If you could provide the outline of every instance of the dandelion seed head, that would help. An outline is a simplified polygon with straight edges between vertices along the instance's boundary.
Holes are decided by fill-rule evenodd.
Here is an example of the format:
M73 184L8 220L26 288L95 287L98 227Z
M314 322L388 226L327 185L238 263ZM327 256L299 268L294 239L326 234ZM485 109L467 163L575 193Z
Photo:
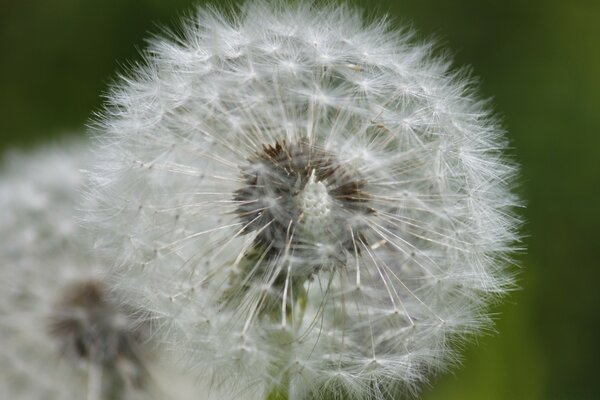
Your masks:
M90 153L85 142L64 140L61 144L33 151L29 154L7 153L2 161L0 177L0 235L3 239L0 248L0 399L55 399L59 400L106 398L123 400L168 398L170 378L161 379L161 384L153 382L149 372L159 369L170 372L171 368L156 361L157 352L149 342L149 325L145 323L145 312L128 308L114 298L114 294L103 282L104 261L95 256L77 217L84 179L81 170L89 163Z
M464 71L452 72L446 59L432 56L431 45L413 43L410 32L394 30L386 21L364 23L360 13L348 7L254 1L242 7L233 17L202 9L184 25L183 35L154 39L146 55L146 63L114 88L98 129L96 149L99 161L89 174L94 205L86 222L97 230L97 247L115 260L113 284L132 302L160 317L157 338L175 351L202 378L232 393L252 392L263 398L280 386L293 399L315 398L390 399L416 390L427 378L458 360L452 343L478 331L488 323L484 306L510 288L511 278L506 272L517 235L518 220L511 211L517 200L509 191L515 167L503 154L504 134L484 103L475 97L472 81Z

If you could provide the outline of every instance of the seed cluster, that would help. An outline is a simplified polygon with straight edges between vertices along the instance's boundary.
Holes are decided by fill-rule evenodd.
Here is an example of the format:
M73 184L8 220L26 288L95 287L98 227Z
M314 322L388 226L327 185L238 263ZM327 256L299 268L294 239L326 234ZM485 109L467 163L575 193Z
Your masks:
M284 246L295 248L310 246L311 242L325 238L335 245L341 244L343 249L353 249L352 238L349 230L342 229L338 232L338 227L347 225L350 218L369 213L373 210L368 206L369 196L364 190L367 183L358 173L347 168L330 152L313 144L305 137L294 143L288 143L284 140L279 140L273 145L264 145L262 150L247 159L248 163L240 169L245 185L234 193L234 200L239 202L237 213L241 221L245 223L244 233L257 232L256 245L273 247L273 255L279 254ZM321 195L329 197L332 201L328 225L322 237L317 239L303 234L302 228L308 221L306 202L302 202L304 191L310 183L319 184L327 190ZM289 238L285 243L280 238ZM312 228L304 231L314 231Z
M146 65L120 83L99 123L96 164L89 169L91 210L85 220L98 234L96 244L115 267L115 287L129 301L155 314L156 340L174 350L202 380L224 389L231 397L298 400L343 398L373 400L400 399L456 360L455 343L489 324L484 306L511 287L512 279L506 271L517 236L518 218L513 217L512 206L519 203L509 191L515 168L502 153L506 139L486 105L475 96L473 82L464 71L452 71L448 59L433 56L430 43L414 43L411 34L382 21L365 23L362 14L347 6L261 1L250 1L230 18L220 12L203 10L184 27L183 35L152 41Z
M77 283L68 287L50 319L48 329L50 335L56 339L63 354L67 357L77 360L83 360L103 369L115 383L122 384L130 380L135 386L140 387L143 383L143 368L139 353L142 331L133 329L129 316L120 310L107 299L104 287L100 282L94 280ZM127 363L130 376L124 377L118 370L121 363Z

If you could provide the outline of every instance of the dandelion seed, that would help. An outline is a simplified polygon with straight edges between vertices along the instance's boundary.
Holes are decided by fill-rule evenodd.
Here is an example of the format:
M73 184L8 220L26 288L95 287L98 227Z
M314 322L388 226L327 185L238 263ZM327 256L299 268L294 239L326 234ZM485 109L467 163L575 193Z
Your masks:
M216 389L258 398L398 399L456 360L452 342L475 332L488 322L483 307L510 287L511 280L506 271L519 223L510 210L516 202L508 187L516 168L503 156L504 135L483 103L473 96L472 81L463 72L450 72L447 61L431 56L430 45L412 44L410 32L393 30L386 22L364 24L359 13L343 6L285 5L281 2L248 2L233 19L214 11L201 10L179 36L154 39L146 55L147 64L115 88L98 132L98 163L92 170L90 195L96 203L87 223L98 231L97 247L116 260L113 283L134 303L161 317L159 340L181 354L183 360Z

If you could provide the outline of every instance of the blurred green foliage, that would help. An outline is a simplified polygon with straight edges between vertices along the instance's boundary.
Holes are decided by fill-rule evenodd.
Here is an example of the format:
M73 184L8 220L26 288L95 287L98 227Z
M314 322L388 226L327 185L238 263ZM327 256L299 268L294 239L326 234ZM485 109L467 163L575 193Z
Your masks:
M527 222L524 230L527 252L520 256L520 289L497 308L497 334L485 336L466 348L463 367L435 381L424 393L425 399L600 399L600 386L595 380L600 370L600 264L598 260L600 217L600 18L600 1L568 1L402 0L368 1L353 0L373 16L389 13L397 23L412 25L422 38L435 37L444 48L452 49L457 65L470 64L481 79L481 94L494 99L495 109L503 119L513 148L511 152L522 166L520 191L528 204L522 212ZM160 32L162 26L176 27L180 17L191 12L196 0L1 0L0 5L0 149L46 141L66 133L80 132L100 105L109 83L130 63L140 59L139 52L150 33Z

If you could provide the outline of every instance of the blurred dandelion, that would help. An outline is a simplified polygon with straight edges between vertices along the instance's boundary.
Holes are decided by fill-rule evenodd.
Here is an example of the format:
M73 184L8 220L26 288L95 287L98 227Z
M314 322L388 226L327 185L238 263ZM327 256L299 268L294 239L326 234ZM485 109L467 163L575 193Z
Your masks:
M0 399L75 399L102 400L153 399L164 398L157 386L151 383L147 363L152 354L147 343L148 327L138 323L143 316L114 302L102 281L102 262L90 254L75 216L83 183L83 175L80 170L89 160L88 144L67 142L61 147L41 149L27 155L17 154L8 155L0 181L0 235L3 239L0 252Z
M451 342L475 332L488 322L483 306L509 289L512 280L506 271L519 223L510 210L516 201L508 189L516 168L503 156L504 136L487 107L473 95L472 81L464 71L450 72L448 60L431 56L431 44L413 44L410 33L391 29L386 21L364 24L361 14L343 6L286 5L282 3L253 1L230 18L216 11L200 10L179 35L153 39L145 57L147 62L113 89L97 135L97 162L91 171L90 197L95 203L86 221L98 231L97 247L115 261L113 284L133 303L159 317L158 337L215 388L262 399L397 399L457 359Z

